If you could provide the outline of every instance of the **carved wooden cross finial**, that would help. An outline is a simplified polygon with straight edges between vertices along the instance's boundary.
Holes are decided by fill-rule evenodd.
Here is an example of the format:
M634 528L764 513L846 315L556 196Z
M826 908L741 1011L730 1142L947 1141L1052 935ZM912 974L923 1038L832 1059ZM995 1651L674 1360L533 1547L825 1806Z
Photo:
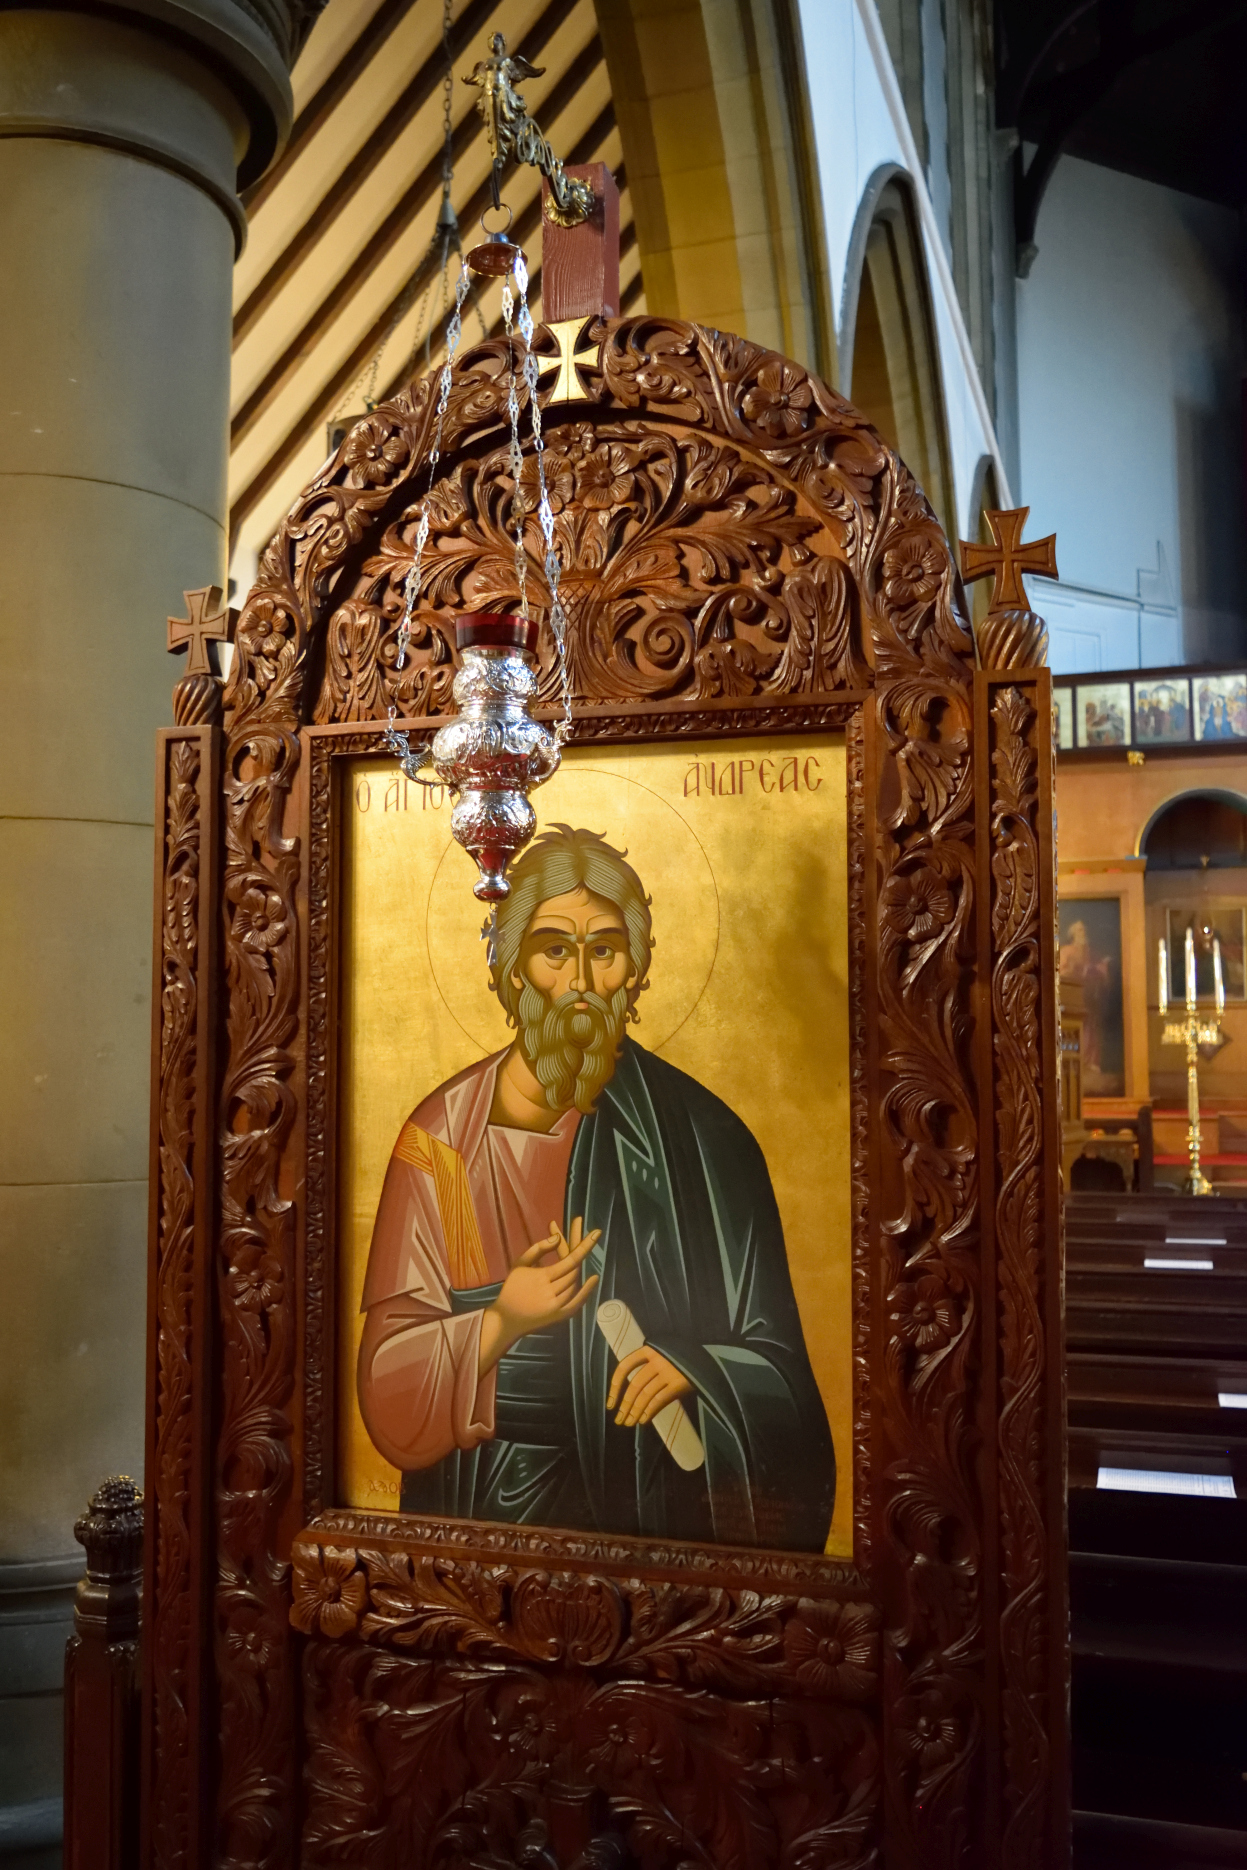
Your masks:
M1021 536L1029 511L1028 506L1004 511L988 510L985 516L995 541L993 546L961 541L962 578L969 584L994 572L995 582L989 611L993 613L1004 610L1028 610L1029 602L1022 580L1022 572L1054 579L1058 578L1055 550L1055 535L1025 544L1021 544Z
M214 674L208 652L208 644L229 642L229 618L227 610L222 608L222 590L214 585L193 591L184 591L184 598L190 615L182 619L168 618L168 649L171 654L188 647L189 652L185 675L210 675Z

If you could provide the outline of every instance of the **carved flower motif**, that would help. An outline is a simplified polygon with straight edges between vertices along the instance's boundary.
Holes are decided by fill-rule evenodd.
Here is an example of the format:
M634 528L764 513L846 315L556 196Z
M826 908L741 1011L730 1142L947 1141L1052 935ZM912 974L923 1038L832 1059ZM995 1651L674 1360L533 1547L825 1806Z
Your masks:
M560 1740L560 1722L546 1699L532 1698L521 1708L514 1713L506 1725L506 1740L511 1750L525 1760L547 1763L557 1748Z
M875 1686L877 1665L877 1642L869 1610L862 1606L803 1600L784 1626L784 1646L787 1659L794 1666L798 1682L815 1693L854 1700L870 1693Z
M409 447L406 438L389 424L375 416L357 423L348 436L343 449L344 459L357 480L364 485L375 485L388 481L408 457Z
M931 602L938 595L943 571L941 555L933 542L920 536L905 539L885 553L883 563L883 589L888 602L897 609L906 609Z
M883 894L884 918L888 927L909 941L923 941L951 922L955 908L954 896L946 883L929 869L894 874L888 881Z
M229 1288L237 1308L246 1311L267 1310L279 1301L282 1289L282 1270L279 1260L253 1243L241 1248L233 1257L229 1277Z
M277 1657L277 1646L271 1634L257 1623L232 1624L225 1634L225 1648L234 1656L257 1673L263 1673Z
M746 417L773 437L791 437L805 428L812 396L809 381L793 366L779 359L762 365L755 384L745 395L742 406Z
M606 510L620 505L631 497L635 486L635 476L631 471L628 453L617 445L608 444L587 452L578 467L576 477L578 494L583 505L591 509Z
M275 677L280 653L286 645L291 625L290 613L278 599L267 595L260 595L251 599L242 613L235 632L236 665L231 670L231 683L236 675L248 670L259 688L265 691Z
M574 476L572 467L566 456L552 450L546 450L544 457L546 486L552 512L558 513L571 499L574 491ZM515 506L520 513L536 512L539 503L540 489L537 456L529 455L523 460Z
M945 1693L936 1687L924 1691L900 1711L897 1727L902 1746L917 1758L922 1777L928 1777L956 1757L963 1740L962 1723L952 1709Z
M653 1710L627 1692L609 1691L586 1708L581 1729L586 1755L612 1778L627 1778L644 1768L653 1774L678 1771L678 1746L672 1746L675 1736L667 1734L665 1746L653 1719Z
M354 1630L367 1600L367 1582L362 1572L357 1571L355 1553L319 1547L311 1552L300 1552L295 1574L291 1620L308 1635L319 1633L331 1638L340 1638Z
M942 1277L935 1273L927 1273L914 1280L903 1280L896 1285L888 1296L889 1315L903 1344L924 1354L942 1350L954 1337L959 1327L958 1309Z
M234 927L242 932L242 946L256 952L272 951L285 937L287 928L282 900L276 892L257 886L246 889L237 905Z

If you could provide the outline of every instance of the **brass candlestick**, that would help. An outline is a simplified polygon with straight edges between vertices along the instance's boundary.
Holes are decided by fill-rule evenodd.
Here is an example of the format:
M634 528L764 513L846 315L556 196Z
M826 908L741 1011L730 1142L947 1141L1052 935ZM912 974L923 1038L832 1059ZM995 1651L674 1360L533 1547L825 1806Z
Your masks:
M1186 1046L1187 1058L1189 1172L1183 1190L1189 1195L1211 1195L1217 1192L1201 1170L1202 1139L1198 1076L1199 1049L1202 1045L1217 1048L1226 1041L1219 1021L1225 1005L1224 983L1219 938L1211 934L1217 1018L1210 1022L1200 1022L1197 1005L1194 930L1188 926L1184 943L1186 1016L1184 1020L1167 1022L1163 1030L1161 1043ZM1163 936L1159 942L1159 1010L1164 1016L1169 1010L1169 961L1167 940Z

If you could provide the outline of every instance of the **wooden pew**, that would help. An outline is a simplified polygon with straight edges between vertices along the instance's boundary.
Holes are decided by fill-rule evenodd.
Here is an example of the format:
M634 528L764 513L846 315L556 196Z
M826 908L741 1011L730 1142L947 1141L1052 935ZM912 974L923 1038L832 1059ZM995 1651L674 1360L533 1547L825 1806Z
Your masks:
M1067 1205L1067 1352L1076 1870L1202 1870L1247 1862L1247 1410L1227 1401L1247 1394L1247 1203L1173 1196L1073 1195ZM1183 1485L1220 1489L1226 1497L1142 1491L1149 1473L1178 1474ZM1102 1484L1115 1471L1127 1490Z

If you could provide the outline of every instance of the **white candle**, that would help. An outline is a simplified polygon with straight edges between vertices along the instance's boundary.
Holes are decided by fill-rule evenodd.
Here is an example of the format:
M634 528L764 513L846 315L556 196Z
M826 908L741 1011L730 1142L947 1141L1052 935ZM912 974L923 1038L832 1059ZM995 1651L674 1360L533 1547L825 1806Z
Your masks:
M1214 933L1213 944L1213 958L1216 1006L1219 1014L1225 1010L1225 995L1221 952L1219 938Z
M1167 940L1162 936L1159 940L1159 1010L1162 1015L1167 1014L1169 997L1169 970Z
M1188 1012L1194 1013L1197 1004L1196 983L1196 963L1193 928L1188 926L1185 935L1185 958L1186 1002Z

